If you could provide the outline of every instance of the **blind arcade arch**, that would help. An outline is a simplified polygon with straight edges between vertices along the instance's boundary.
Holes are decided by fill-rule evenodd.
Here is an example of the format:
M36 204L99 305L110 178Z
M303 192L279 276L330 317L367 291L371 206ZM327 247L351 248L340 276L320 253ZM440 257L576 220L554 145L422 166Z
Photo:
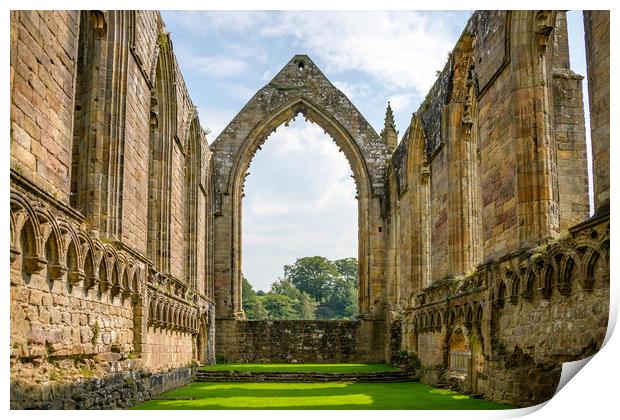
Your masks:
M384 286L384 218L385 176L390 152L386 144L346 96L329 81L307 55L295 55L270 82L256 93L221 133L212 145L215 172L214 235L215 300L218 318L243 318L241 295L241 213L243 185L252 157L271 133L281 125L286 124L299 114L322 127L332 138L344 153L351 167L357 188L358 208L358 256L360 281L359 302L360 316L368 318L382 318L385 305Z

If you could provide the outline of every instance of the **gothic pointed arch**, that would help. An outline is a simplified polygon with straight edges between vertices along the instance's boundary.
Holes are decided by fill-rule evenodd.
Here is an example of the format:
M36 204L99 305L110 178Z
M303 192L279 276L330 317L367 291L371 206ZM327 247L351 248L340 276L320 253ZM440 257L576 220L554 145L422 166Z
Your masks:
M160 272L170 272L170 249L171 197L172 149L176 132L176 121L177 115L174 59L169 34L163 33L159 36L157 62L151 100L149 145L148 222L149 220L147 246L148 254Z
M127 82L128 57L130 52L131 24L131 11L82 11L80 15L80 28L77 65L71 176L71 204L89 218L90 228L100 231L107 237L121 239L122 231L123 184Z
M215 294L218 317L243 317L241 297L241 199L244 179L253 156L270 134L281 124L286 124L299 114L322 127L332 138L344 153L350 164L357 187L359 228L358 255L360 274L359 307L362 314L380 314L385 306L383 287L384 260L377 249L383 249L384 238L385 178L390 151L385 143L345 95L334 86L306 55L297 55L291 59L277 75L264 87L257 92L212 144L215 167L215 195L214 199L215 225Z
M194 114L189 127L185 148L186 154L185 163L185 276L190 287L198 290L198 281L204 282L204 272L199 272L199 261L198 249L203 249L205 240L204 233L199 231L199 227L204 225L204 213L199 210L205 205L204 186L202 180L202 160L201 139L202 131L197 116Z
M415 113L411 119L410 125L405 134L404 139L407 148L406 171L407 186L411 203L411 212L413 219L411 223L411 244L412 290L418 291L431 284L430 261L431 229L430 222L430 172L425 150L426 142L422 121Z

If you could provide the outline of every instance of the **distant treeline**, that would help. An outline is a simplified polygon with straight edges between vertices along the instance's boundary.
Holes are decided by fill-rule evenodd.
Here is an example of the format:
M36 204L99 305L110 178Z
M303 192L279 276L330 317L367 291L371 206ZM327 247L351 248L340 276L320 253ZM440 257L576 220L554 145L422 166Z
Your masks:
M358 261L354 258L347 258L333 261L320 256L298 258L294 264L284 266L284 277L272 283L270 292L254 291L247 279L243 277L243 306L247 319L286 319L290 320L301 319L349 319L358 315Z

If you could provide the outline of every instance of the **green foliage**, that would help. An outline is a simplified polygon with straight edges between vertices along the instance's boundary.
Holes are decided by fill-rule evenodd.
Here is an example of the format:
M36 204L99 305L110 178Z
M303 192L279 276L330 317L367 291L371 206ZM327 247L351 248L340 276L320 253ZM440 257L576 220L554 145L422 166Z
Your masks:
M269 314L269 319L299 319L299 315L296 310L296 300L288 296L274 293L268 293L263 299L265 308Z
M346 258L334 261L320 256L298 258L294 264L284 266L284 278L276 280L271 286L271 290L267 293L261 291L255 292L247 279L243 277L242 294L244 310L248 319L349 319L355 317L358 313L358 289L359 281L358 264L356 258Z
M305 292L319 302L322 303L326 300L337 278L341 276L335 263L324 257L318 256L312 257L305 257L297 259L294 264L284 266L284 275L295 287L301 291Z
M358 263L356 258L345 258L338 260L334 261L336 267L339 272L347 282L353 284L357 289L359 286L359 274Z
M316 311L319 304L306 293L302 292L297 302L295 307L300 319L309 320L316 319Z
M268 319L269 315L268 311L265 308L262 299L260 299L258 293L254 292L253 288L245 277L242 277L242 294L243 308L247 318L250 319L262 320L263 319Z

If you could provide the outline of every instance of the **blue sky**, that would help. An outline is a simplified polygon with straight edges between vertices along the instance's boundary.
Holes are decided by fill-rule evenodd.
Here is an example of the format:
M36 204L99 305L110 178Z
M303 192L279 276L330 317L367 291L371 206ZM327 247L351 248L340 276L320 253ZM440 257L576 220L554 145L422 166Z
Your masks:
M163 11L162 15L172 39L177 59L192 98L198 109L202 126L209 131L208 138L211 143L255 92L266 85L294 54L307 54L335 85L345 93L378 132L382 129L386 104L391 101L398 130L403 134L411 117L434 82L436 71L440 71L472 12L465 11L328 12L246 11L222 12L200 11ZM266 290L282 273L282 267L305 255L323 255L329 258L357 257L357 206L354 183L345 157L321 128L299 118L288 127L280 127L268 140L252 161L246 182L243 206L243 271L255 288ZM569 31L572 69L585 76L581 12L569 12Z

